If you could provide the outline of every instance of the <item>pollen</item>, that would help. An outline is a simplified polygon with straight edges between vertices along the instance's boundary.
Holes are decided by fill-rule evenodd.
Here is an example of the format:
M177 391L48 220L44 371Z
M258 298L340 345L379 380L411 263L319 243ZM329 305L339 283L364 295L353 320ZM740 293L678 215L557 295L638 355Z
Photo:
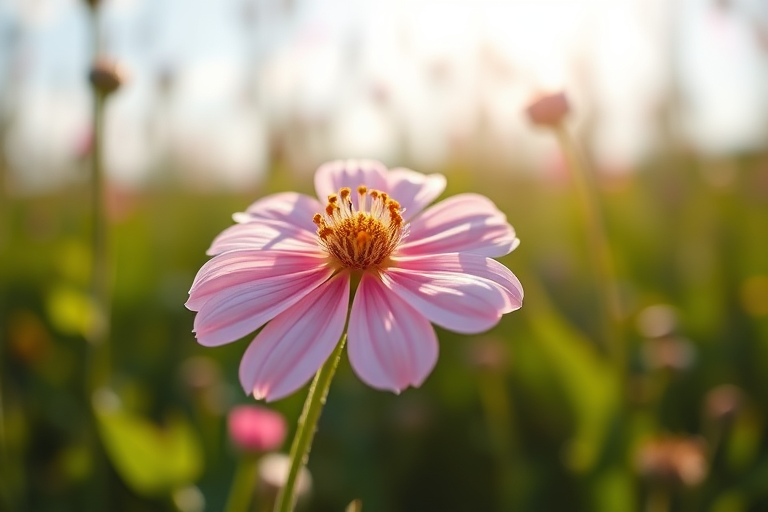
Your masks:
M386 193L361 185L356 188L357 200L356 204L352 199L352 189L347 187L341 188L338 193L329 195L327 204L323 213L316 213L312 220L317 226L318 243L345 268L363 270L380 265L393 253L408 233L408 226L404 221L402 215L403 210L398 202L390 198Z

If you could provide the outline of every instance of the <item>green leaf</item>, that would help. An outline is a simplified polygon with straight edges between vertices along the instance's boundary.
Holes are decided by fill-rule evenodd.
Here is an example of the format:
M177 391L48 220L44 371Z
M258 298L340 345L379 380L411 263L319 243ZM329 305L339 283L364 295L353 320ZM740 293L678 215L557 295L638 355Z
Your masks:
M140 495L151 496L169 492L181 486L187 485L198 478L203 468L203 458L199 440L186 419L179 415L170 415L162 428L142 417L120 408L112 408L96 405L96 414L101 438L111 461L127 485Z

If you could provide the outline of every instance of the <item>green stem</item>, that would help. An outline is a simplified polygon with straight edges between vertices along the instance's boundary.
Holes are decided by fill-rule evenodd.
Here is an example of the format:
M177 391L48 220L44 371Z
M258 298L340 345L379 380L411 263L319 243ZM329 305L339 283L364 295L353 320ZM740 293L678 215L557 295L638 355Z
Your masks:
M555 135L572 173L587 232L589 251L599 288L599 298L603 312L602 319L602 326L605 345L620 369L624 367L625 351L620 335L619 324L621 317L620 300L610 248L599 206L598 196L592 175L575 141L562 122L554 128Z
M241 459L237 467L225 510L225 512L247 512L250 508L253 496L253 491L258 471L258 456L250 454L245 454Z
M104 174L102 166L103 126L105 96L96 90L93 117L93 149L91 167L92 256L91 297L92 316L87 338L91 345L91 368L88 376L90 380L88 388L91 392L107 384L109 372L109 358L107 341L110 323L109 318L110 293L107 236L107 225L104 194Z
M344 333L333 352L317 373L310 387L298 424L290 452L291 465L285 485L278 495L274 510L276 512L292 512L295 502L295 486L300 470L306 465L319 418L326 399L331 382L339 362L346 340L346 333Z

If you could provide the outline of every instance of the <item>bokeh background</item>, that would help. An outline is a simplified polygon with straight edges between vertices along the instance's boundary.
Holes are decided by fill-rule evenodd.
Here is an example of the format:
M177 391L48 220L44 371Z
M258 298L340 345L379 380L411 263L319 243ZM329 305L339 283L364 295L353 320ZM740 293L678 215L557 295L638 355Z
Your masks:
M252 403L237 383L237 366L247 341L209 350L196 345L185 295L212 239L254 200L272 192L295 189L312 195L311 176L319 164L334 158L363 157L448 176L448 195L468 191L486 194L505 212L522 240L520 248L502 260L519 276L526 290L526 305L483 336L462 336L440 331L440 362L423 387L396 396L366 388L342 359L309 461L314 486L302 506L308 511L338 511L360 497L365 511L682 511L755 512L768 510L768 6L764 0L403 1L261 0L103 0L95 12L80 0L2 0L0 12L0 511L222 511L241 454L227 437L226 416L234 405ZM551 131L531 124L524 110L540 93L565 90L573 109L567 121L595 176L622 304L619 328L627 364L611 359L602 340L599 288L574 178ZM103 141L111 310L107 357L95 358L87 337L95 315L90 296L93 263L90 168L96 139ZM103 131L93 131L93 95L87 79L98 38L99 52L120 62L126 81L105 103ZM304 392L269 406L294 423L303 404ZM268 508L269 493L260 487L255 507ZM107 384L93 390L94 364Z

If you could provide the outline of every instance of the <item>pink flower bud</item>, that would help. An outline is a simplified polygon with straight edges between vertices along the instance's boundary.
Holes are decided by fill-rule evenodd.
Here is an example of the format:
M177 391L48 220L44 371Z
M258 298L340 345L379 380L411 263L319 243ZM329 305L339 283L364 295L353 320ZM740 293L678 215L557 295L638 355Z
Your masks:
M230 438L237 447L246 452L263 452L280 448L285 438L287 430L285 420L281 414L264 407L248 405L234 407L230 412L228 418L228 423Z
M569 112L570 108L566 95L562 92L547 94L540 97L529 106L526 111L530 120L534 124L542 126L553 127L558 126Z

